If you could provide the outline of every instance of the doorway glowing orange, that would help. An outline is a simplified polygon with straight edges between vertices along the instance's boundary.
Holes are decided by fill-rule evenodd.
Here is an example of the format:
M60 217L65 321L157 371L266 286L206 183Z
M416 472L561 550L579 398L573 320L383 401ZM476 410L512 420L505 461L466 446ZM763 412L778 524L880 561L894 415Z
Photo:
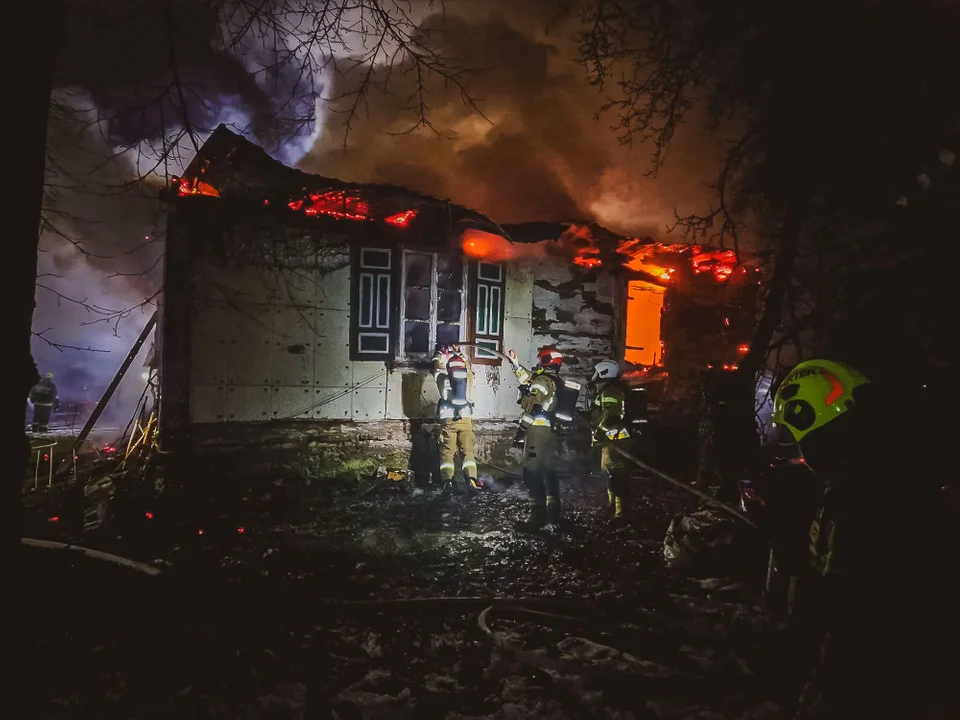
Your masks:
M625 361L632 364L655 365L661 362L660 352L661 328L661 313L663 306L665 288L646 282L637 280L629 282L627 287Z

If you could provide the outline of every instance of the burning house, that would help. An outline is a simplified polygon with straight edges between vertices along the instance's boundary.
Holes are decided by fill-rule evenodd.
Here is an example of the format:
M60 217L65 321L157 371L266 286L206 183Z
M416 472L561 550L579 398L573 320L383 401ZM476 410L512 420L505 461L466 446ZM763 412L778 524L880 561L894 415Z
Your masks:
M429 368L435 345L466 340L476 372L475 422L480 456L495 459L508 452L518 414L515 378L495 352L513 348L525 364L532 364L537 348L553 343L566 355L566 373L585 381L597 360L611 356L629 364L636 378L684 372L713 363L732 365L747 335L741 326L751 314L755 271L739 265L733 254L624 238L592 225L530 223L503 228L477 211L397 187L355 184L304 173L281 165L257 147L222 126L213 133L171 191L160 337L161 433L167 446L255 438L319 448L334 460L369 458L372 464L429 463L429 446L438 393Z

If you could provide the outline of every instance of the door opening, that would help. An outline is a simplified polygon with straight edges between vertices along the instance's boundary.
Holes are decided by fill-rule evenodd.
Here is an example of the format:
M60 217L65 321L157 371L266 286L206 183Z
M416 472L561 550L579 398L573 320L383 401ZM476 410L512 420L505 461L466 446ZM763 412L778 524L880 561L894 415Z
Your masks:
M663 361L660 355L661 325L661 318L664 300L665 288L645 281L636 280L628 282L627 288L625 353L624 360L630 364L656 365Z

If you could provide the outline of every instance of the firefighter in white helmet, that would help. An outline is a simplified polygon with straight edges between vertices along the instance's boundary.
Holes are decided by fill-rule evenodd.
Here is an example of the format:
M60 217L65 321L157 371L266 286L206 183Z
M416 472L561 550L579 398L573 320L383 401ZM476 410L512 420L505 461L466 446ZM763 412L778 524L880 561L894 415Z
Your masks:
M473 396L473 369L467 354L457 344L438 347L433 359L433 373L436 380L440 397L438 404L438 418L441 424L440 474L446 488L453 481L456 468L455 460L458 450L462 456L462 471L470 490L475 491L482 489L478 476L475 454L475 438L472 424Z
M526 530L536 530L548 523L558 523L560 516L560 504L559 483L556 466L557 445L555 432L556 424L555 414L559 390L562 384L559 372L563 360L562 355L555 347L544 347L538 354L539 365L531 371L520 365L514 350L510 350L508 354L515 374L520 382L521 427L525 432L523 443L523 480L529 495L529 516L521 527Z
M621 521L629 512L631 497L629 478L630 467L628 461L613 449L618 446L629 451L631 436L627 415L627 392L620 379L621 371L619 364L611 359L605 359L596 364L591 381L595 388L593 404L587 415L591 430L591 444L601 446L600 468L608 480L608 503L614 518Z

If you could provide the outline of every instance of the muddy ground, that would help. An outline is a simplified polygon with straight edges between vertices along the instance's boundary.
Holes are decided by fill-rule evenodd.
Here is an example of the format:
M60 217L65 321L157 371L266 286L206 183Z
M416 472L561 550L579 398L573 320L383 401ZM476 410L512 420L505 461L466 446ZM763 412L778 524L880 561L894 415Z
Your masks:
M635 477L636 511L632 525L615 529L605 516L603 480L589 477L564 478L564 522L533 536L512 529L524 509L524 494L506 479L478 497L409 490L398 484L306 483L277 478L250 484L212 483L204 494L128 501L125 518L82 543L153 563L165 569L159 577L149 577L62 552L30 550L31 579L24 591L24 620L37 649L27 675L45 718L543 718L780 718L798 691L796 669L783 664L783 635L761 610L759 566L750 566L752 577L692 579L665 569L661 544L671 516L691 503L653 478ZM31 503L31 536L69 535L64 524L48 522L53 500ZM505 606L485 616L487 633L478 619L491 597L536 599L530 606L563 618L519 614Z

